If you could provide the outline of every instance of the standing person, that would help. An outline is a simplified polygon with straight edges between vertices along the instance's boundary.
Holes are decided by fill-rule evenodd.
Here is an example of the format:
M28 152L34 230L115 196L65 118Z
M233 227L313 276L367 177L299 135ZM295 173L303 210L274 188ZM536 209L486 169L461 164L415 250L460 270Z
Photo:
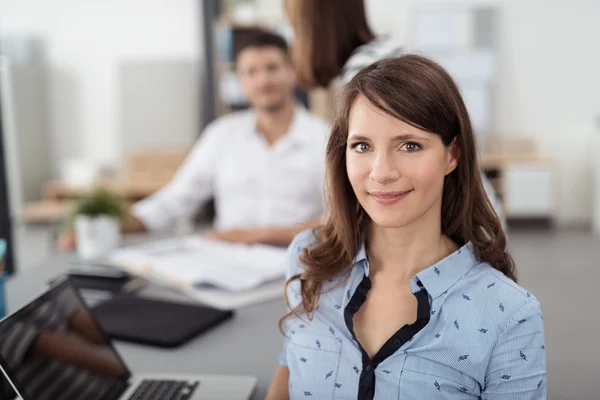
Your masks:
M461 94L449 74L437 64L420 56L405 55L374 63L358 72L343 90L327 148L326 165L328 219L320 228L299 234L288 248L286 300L290 310L281 323L285 338L279 365L266 398L272 400L305 398L378 400L395 399L546 399L546 366L543 322L539 300L516 283L514 262L506 247L506 239L501 224L484 191L478 167L474 134Z
M368 24L365 9L364 0L284 0L285 9L294 32L294 42L292 48L292 59L300 84L307 88L327 88L339 78L338 84L345 85L361 69L379 60L403 54L403 46L391 38L380 38L375 35ZM504 214L498 198L489 180L482 174L484 187L496 211L505 227Z

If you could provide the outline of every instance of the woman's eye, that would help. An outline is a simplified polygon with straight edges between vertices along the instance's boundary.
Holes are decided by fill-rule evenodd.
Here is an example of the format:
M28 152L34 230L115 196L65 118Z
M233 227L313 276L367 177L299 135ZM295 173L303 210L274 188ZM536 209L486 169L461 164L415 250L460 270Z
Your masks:
M351 148L358 152L359 153L363 153L369 151L370 148L368 144L360 142L359 143L355 143L351 145Z
M419 150L422 148L419 144L411 142L407 143L405 143L402 147L402 149L408 152L414 152Z

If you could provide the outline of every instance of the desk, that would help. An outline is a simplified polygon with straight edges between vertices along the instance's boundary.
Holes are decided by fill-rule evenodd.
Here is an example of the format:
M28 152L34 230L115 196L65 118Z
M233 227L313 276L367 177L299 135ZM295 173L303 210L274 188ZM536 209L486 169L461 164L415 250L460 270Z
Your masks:
M178 349L169 350L116 342L117 349L127 364L134 373L151 372L178 373L203 373L252 375L258 377L258 384L252 399L264 399L269 383L277 365L277 359L283 342L277 324L286 307L282 299L238 310L234 318L218 326ZM73 255L59 255L41 265L15 275L8 279L6 290L7 294L8 311L12 311L45 290L47 281L67 271L70 262L75 259ZM186 301L191 301L178 293L165 289L152 286L142 290L142 295Z
M129 180L103 179L105 180L99 180L89 185L74 185L59 181L51 181L46 184L44 191L46 199L60 200L77 198L88 194L90 190L96 187L102 187L113 191L130 201L137 201L149 196L165 186L170 181L161 179Z
M134 203L151 195L166 185L167 181L132 181L104 180L96 182L94 185L72 185L57 181L52 181L46 184L44 199L25 204L19 217L21 221L25 223L46 224L58 223L64 221L69 215L73 209L73 202L78 198L89 194L90 190L98 186L109 189L121 196L129 203Z
M491 183L500 199L504 213L507 219L544 219L550 221L554 218L556 193L555 184L555 175L553 158L548 155L537 153L514 152L510 153L488 153L481 155L479 167L487 171Z
M49 199L29 203L23 207L20 217L20 221L25 223L36 224L52 224L59 223L65 220L72 211L73 209L73 204L67 201L58 201Z
M59 222L67 217L72 207L65 204L65 201L74 200L87 194L94 187L99 186L107 188L116 192L129 202L136 202L151 195L166 185L173 177L187 156L188 149L163 149L132 152L127 157L125 175L125 179L107 178L98 179L92 184L80 185L59 181L51 181L46 183L43 190L44 195L42 200L26 204L19 218L26 223L39 223L43 224Z

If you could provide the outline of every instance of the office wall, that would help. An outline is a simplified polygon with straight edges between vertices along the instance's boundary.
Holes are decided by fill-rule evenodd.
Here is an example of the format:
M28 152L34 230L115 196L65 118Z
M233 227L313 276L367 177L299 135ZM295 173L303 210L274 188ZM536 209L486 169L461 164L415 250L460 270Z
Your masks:
M543 149L551 153L557 159L558 183L558 194L557 201L559 221L568 223L589 222L592 211L593 184L591 170L591 146L595 120L600 113L600 51L598 45L600 34L600 2L592 0L571 1L565 0L528 0L516 2L506 1L503 10L502 32L500 45L502 53L496 111L498 131L525 135L535 138Z
M161 60L124 60L119 67L117 81L119 104L119 129L123 152L127 153L138 150L175 149L187 148L197 139L199 132L200 109L199 64L193 60L175 60L171 59Z
M199 0L105 0L101 1L83 0L0 0L0 36L33 35L41 37L46 44L49 60L48 103L52 136L52 147L55 176L60 170L59 160L71 158L86 158L95 162L119 166L123 151L120 129L122 124L120 119L118 78L123 60L175 60L187 62L201 59L202 32L199 26L200 10ZM164 132L168 135L174 132Z

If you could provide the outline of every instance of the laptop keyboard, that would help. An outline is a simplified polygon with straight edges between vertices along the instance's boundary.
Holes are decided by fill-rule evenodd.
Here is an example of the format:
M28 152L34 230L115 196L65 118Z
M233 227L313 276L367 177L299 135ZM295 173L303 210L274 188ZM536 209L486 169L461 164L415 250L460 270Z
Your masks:
M199 383L198 381L194 382L167 380L143 380L133 395L129 397L129 400L186 400L190 399Z

